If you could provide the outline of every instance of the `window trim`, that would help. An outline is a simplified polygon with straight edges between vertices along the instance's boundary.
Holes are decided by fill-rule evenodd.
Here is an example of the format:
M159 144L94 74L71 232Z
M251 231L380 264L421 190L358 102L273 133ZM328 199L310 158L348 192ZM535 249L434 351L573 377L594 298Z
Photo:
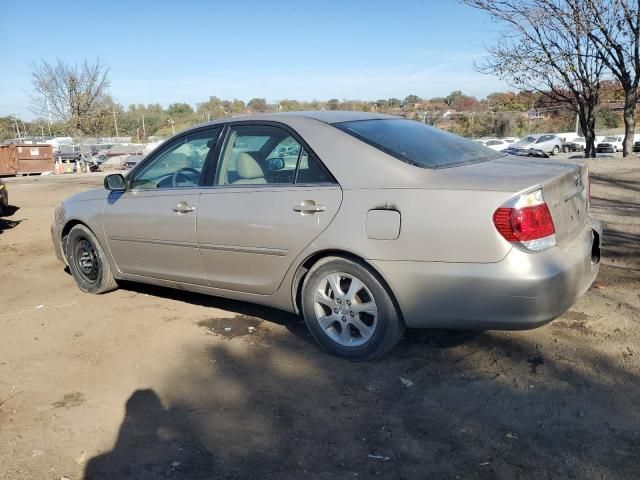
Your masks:
M274 188L304 186L319 186L340 185L334 176L309 145L293 128L286 124L281 122L269 120L237 120L225 122L222 136L218 138L218 146L215 160L216 164L210 175L206 176L203 188L263 188L267 187ZM238 126L269 126L279 128L285 131L289 134L298 142L301 147L300 152L304 149L316 162L330 180L329 182L296 183L299 164L301 155L299 153L293 181L289 183L281 183L221 185L215 185L215 179L218 178L220 166L220 160L223 150L226 146L229 136L231 128Z
M221 135L224 130L224 124L215 124L213 125L208 125L187 130L169 138L169 139L153 151L142 161L137 164L126 176L126 191L139 192L147 192L186 189L202 188L211 163L217 162L216 156L219 152ZM198 185L193 187L162 187L154 189L144 189L131 187L135 177L145 166L154 161L161 155L171 148L173 148L178 141L185 141L189 136L203 132L219 130L216 139L216 146L212 152L210 151L205 159Z

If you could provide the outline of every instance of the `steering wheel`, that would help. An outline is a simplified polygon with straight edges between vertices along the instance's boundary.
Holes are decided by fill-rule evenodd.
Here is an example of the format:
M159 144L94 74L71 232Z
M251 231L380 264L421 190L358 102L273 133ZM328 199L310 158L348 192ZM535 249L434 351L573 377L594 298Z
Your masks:
M178 177L182 176L183 178L188 180L187 175L184 174L188 172L193 173L196 177L196 184L201 172L189 167L184 167L176 171L172 176L172 187L176 188L180 186L178 183Z

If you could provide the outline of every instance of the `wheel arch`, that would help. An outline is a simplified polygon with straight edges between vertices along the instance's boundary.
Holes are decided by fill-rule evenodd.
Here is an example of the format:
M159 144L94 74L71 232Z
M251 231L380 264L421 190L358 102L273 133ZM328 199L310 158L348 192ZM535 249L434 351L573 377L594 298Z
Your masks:
M59 240L63 257L68 265L66 244L67 238L71 229L77 225L82 225L84 226L93 232L90 226L84 222L78 219L68 219L64 225L61 231Z
M353 261L362 265L369 269L378 279L387 290L395 307L399 317L404 325L404 320L403 315L395 294L389 283L379 270L374 267L371 263L361 256L349 251L337 249L328 249L315 252L304 259L298 266L294 274L291 287L292 303L296 314L301 313L301 303L302 287L306 276L310 269L319 261L328 257L338 257Z

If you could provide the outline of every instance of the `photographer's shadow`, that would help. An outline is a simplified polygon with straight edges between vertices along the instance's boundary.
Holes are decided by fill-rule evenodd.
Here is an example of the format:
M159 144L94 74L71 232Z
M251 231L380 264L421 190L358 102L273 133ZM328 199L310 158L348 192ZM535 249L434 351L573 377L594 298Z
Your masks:
M211 478L215 463L213 456L187 427L190 423L185 420L185 413L177 409L165 409L160 399L152 389L136 390L127 401L125 416L119 431L115 446L111 451L95 457L88 462L84 476L85 480L103 479L115 480L124 479L154 479L158 478L187 479Z

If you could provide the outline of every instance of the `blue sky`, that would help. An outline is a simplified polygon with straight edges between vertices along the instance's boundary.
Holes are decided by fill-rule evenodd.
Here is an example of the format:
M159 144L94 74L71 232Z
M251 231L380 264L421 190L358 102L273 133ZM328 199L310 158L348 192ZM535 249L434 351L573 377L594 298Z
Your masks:
M87 1L3 0L0 16L0 116L14 113L31 119L29 104L31 63L41 60L75 62L98 59L110 67L111 94L121 104L159 102L164 105L175 102L196 103L214 95L224 98L264 97L271 101L287 98L314 99L344 98L370 100L415 94L427 98L444 95L456 89L480 97L508 87L496 78L473 72L473 62L485 54L484 46L493 42L499 29L483 14L452 0L335 0L295 1L291 0L175 1Z

